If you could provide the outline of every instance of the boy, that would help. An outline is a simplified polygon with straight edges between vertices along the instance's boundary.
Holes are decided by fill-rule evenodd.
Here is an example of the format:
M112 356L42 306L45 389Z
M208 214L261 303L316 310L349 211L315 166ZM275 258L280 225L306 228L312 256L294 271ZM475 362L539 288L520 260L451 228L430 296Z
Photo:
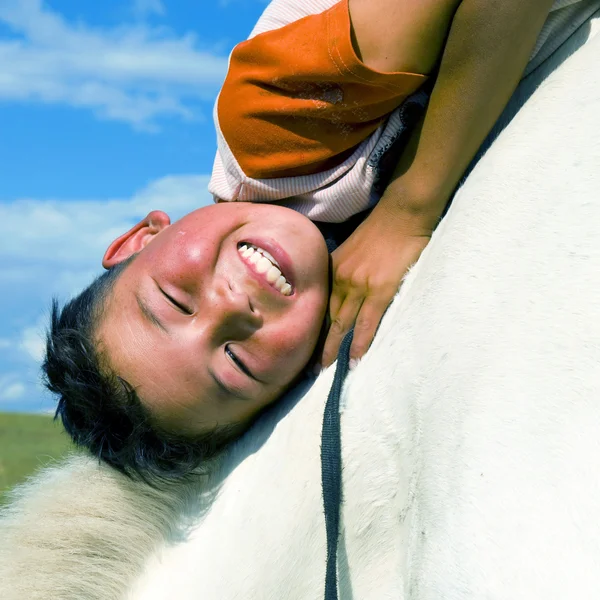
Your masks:
M333 254L333 287L329 307L332 322L324 348L322 364L331 364L344 333L356 322L352 358L363 355L407 268L419 257L462 173L503 108L518 80L551 4L549 0L486 2L482 0L275 0L258 24L264 31L237 47L215 112L220 146L211 187L220 203L191 213L172 226L166 214L157 210L110 245L102 264L110 270L59 313L55 305L44 368L50 389L60 395L57 412L74 440L122 472L173 476L184 475L241 433L261 410L292 385L315 349L327 303L327 255L322 236L308 219L335 222L372 208L368 217ZM411 134L401 156L386 154L402 131L405 102L437 70L429 104ZM380 200L377 192L386 176L380 166L392 157L396 164ZM290 208L235 200L284 203Z

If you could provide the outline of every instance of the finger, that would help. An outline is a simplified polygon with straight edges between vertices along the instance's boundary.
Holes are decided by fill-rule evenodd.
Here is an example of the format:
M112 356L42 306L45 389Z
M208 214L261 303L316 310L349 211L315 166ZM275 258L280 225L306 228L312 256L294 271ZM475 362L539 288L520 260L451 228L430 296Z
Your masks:
M331 295L329 301L328 313L330 318L330 322L333 322L336 318L344 302L347 293L334 286L331 292Z
M333 268L333 275L329 306L329 313L331 320L335 319L345 301L346 297L350 294L354 293L356 296L356 291L347 277L343 276L340 271L334 263Z
M393 296L388 299L380 296L376 297L371 296L365 299L359 310L354 327L353 340L350 351L350 359L355 360L360 359L368 350L373 340L380 322Z
M357 295L351 296L350 295L345 297L344 301L335 317L332 321L325 341L322 358L322 366L328 366L335 361L342 340L348 331L352 328L362 303L362 297Z

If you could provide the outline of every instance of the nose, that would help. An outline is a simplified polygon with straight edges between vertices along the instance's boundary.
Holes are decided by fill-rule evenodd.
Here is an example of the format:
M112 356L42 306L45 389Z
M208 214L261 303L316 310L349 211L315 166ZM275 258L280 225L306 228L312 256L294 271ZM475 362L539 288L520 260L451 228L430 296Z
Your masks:
M205 290L205 302L206 318L211 322L215 337L220 341L243 340L249 337L262 326L263 320L261 314L253 305L247 293L237 289L231 282L224 278L213 279L213 284L209 290Z

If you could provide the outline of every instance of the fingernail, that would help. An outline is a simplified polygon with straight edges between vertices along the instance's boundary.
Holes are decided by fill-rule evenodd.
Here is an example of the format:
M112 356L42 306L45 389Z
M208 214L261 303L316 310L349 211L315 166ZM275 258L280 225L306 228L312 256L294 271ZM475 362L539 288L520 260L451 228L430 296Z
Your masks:
M352 370L356 367L359 362L359 359L354 358L349 360L349 369Z

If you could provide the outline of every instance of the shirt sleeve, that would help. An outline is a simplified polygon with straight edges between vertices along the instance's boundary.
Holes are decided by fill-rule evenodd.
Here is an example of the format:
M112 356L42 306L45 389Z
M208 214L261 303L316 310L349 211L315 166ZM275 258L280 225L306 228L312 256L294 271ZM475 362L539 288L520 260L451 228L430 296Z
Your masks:
M312 174L329 169L344 161L358 145L373 133L391 112L426 81L426 75L410 73L383 73L369 68L358 59L352 44L348 0L342 0L323 12L306 16L283 26L260 33L237 46L231 55L229 70L216 106L217 124L229 150L246 176L257 180Z

